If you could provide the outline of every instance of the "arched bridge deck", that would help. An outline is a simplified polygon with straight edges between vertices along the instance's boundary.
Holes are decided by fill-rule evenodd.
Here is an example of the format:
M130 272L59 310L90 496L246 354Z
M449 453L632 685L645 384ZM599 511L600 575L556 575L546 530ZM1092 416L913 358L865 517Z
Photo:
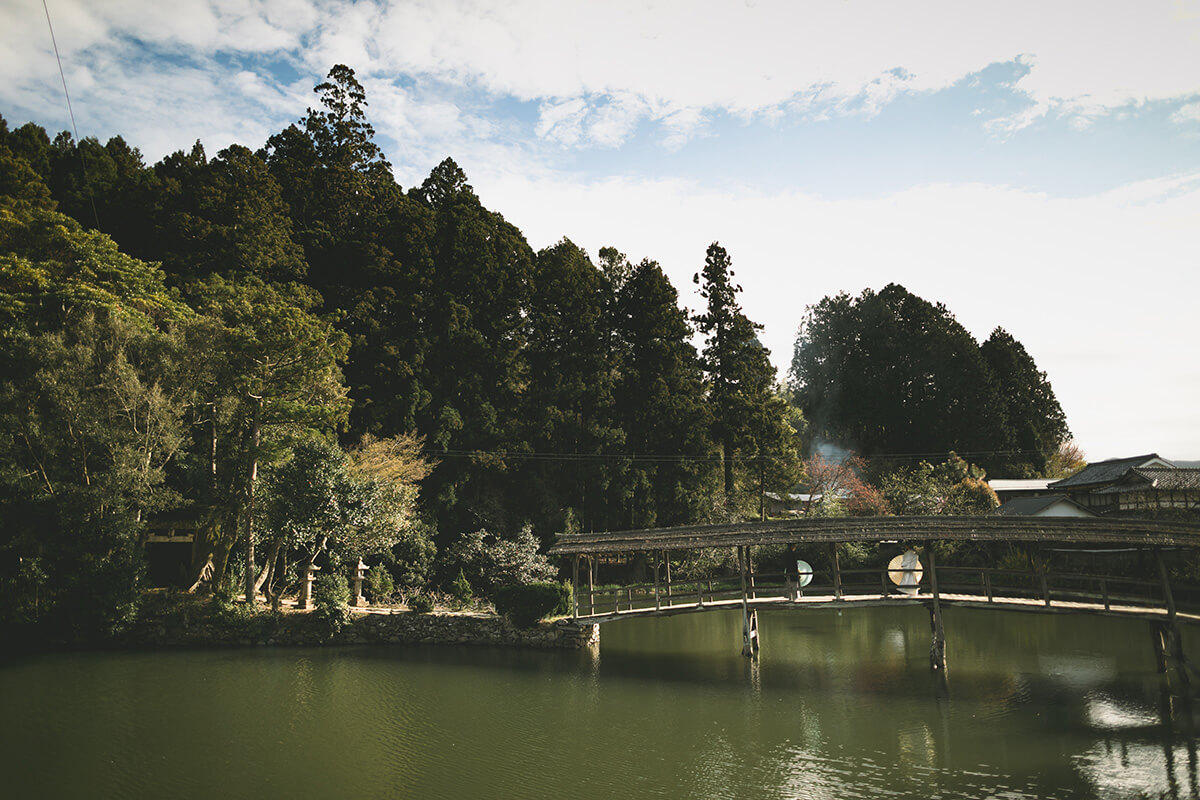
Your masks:
M749 656L758 651L757 610L767 608L804 610L923 605L930 610L932 635L931 666L945 669L945 636L940 608L946 605L1059 614L1092 614L1149 619L1161 669L1173 658L1182 679L1187 680L1190 667L1183 659L1176 620L1200 621L1200 613L1177 608L1176 593L1200 600L1200 586L1172 585L1162 551L1200 551L1200 524L1129 519L1022 518L1006 517L877 517L797 520L562 535L549 552L572 558L575 593L573 617L581 623L603 623L624 619L693 613L739 607L743 613L743 652ZM937 565L933 542L1002 542L1061 552L1081 551L1144 550L1154 561L1155 580L1127 576ZM836 545L849 542L923 546L923 573L917 595L902 594L888 579L888 568L841 570ZM816 572L809 587L799 587L796 574L752 572L755 546L785 544L803 548L828 547L830 568ZM706 548L727 548L736 551L739 573L726 579L691 581L671 580L671 553ZM600 589L593 585L596 558L643 553L652 560L653 584ZM586 585L580 582L580 560L587 561Z

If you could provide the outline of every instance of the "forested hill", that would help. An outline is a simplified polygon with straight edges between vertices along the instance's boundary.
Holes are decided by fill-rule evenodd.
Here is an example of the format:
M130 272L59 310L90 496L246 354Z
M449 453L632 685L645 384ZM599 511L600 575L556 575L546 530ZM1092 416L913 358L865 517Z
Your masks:
M161 264L162 299L250 331L255 338L275 335L283 316L315 337L337 332L325 352L349 398L314 410L303 424L337 432L344 445L370 435L417 434L437 466L422 487L423 505L445 535L475 529L513 531L528 521L545 538L569 524L595 528L667 525L723 512L721 455L740 459L783 448L794 462L794 447L766 354L730 292L709 332L722 331L720 363L704 364L692 344L693 324L657 262L633 263L614 249L603 249L596 260L567 240L535 253L517 228L481 204L461 169L448 158L419 186L402 190L373 138L365 96L352 71L339 65L316 90L319 100L303 119L271 137L257 153L236 144L210 156L199 142L148 167L123 139L75 141L65 132L52 139L34 123L1 132L6 162L5 193L30 196L45 215L51 208L111 237L145 284ZM785 489L797 478L791 463L739 483L737 500L756 508L764 482ZM172 459L165 479L187 497L208 478L190 472L198 457ZM709 383L715 375L727 397L723 411L709 403ZM247 391L233 374L212 378L231 394ZM249 435L244 420L222 433L221 442ZM208 445L198 424L183 447ZM114 298L134 287L116 286Z
M316 89L316 107L254 151L236 144L210 156L199 142L150 166L120 136L105 143L0 120L0 507L0 588L7 618L38 618L38 608L71 609L70 624L103 628L134 605L149 525L175 517L199 525L189 579L244 574L247 586L280 596L302 562L379 554L398 581L415 586L454 576L472 548L489 547L490 565L572 529L622 529L760 517L768 494L804 487L827 500L820 513L890 513L913 480L938 477L937 506L981 472L954 458L912 472L914 453L940 462L954 449L986 468L1017 476L1051 472L1068 429L1048 382L1019 343L999 329L981 348L948 312L896 287L825 299L807 311L785 391L739 301L730 254L714 242L696 266L702 313L690 318L660 265L603 247L593 258L567 239L535 253L518 229L481 204L462 170L447 157L420 186L402 190L374 139L365 96L351 69L338 65ZM889 459L835 465L799 457L817 437ZM900 487L888 499L868 484ZM79 621L89 607L104 619Z

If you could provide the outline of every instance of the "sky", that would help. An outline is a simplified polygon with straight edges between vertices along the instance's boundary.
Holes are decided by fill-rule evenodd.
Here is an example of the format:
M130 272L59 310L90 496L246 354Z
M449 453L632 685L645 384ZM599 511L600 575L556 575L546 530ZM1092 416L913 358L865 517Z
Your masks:
M702 304L692 280L713 240L729 250L747 316L764 326L761 335L784 379L805 309L830 294L878 290L892 282L945 307L981 342L999 325L1022 342L1052 383L1077 443L1091 461L1154 452L1173 459L1200 459L1200 271L1200 0L747 0L741 1L575 0L190 0L0 0L0 112L12 127L34 120L52 133L72 127L52 41L56 41L80 136L122 136L151 163L200 139L211 155L235 141L255 149L317 102L312 89L335 63L351 66L367 91L368 116L402 186L416 185L447 155L459 162L484 204L519 227L535 249L569 238L594 256L603 245L660 263L693 310Z

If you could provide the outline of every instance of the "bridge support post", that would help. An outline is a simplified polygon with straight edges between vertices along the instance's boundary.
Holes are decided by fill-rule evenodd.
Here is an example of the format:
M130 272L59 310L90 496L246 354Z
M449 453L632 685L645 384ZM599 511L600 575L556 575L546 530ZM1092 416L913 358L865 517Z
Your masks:
M743 617L743 641L742 654L747 657L752 657L759 651L760 647L758 633L757 610L751 610L748 605L747 582L747 570L749 558L748 547L739 545L737 549L741 582L741 593Z
M1155 547L1153 552L1162 585L1163 598L1167 613L1166 621L1152 623L1152 638L1159 673L1167 674L1169 666L1173 661L1176 675L1183 687L1190 688L1193 667L1184 654L1181 636L1176 623L1176 609L1168 573L1159 548Z
M666 594L668 607L672 606L672 582L670 566L670 551L665 549L663 559L665 566Z
M835 599L842 599L843 593L841 580L839 556L836 543L829 543L831 558L831 565Z
M661 605L659 583L659 569L660 563L658 551L653 551L654 590L655 606L656 611L661 611Z
M594 614L594 586L595 564L595 556L589 554L588 559L588 611L589 615Z
M945 634L940 602L940 594L937 581L936 562L933 546L933 542L926 542L926 554L930 579L932 598L930 609L931 637L930 659L931 669L944 675L946 668Z
M576 553L572 559L572 618L577 620L579 615L579 564L580 556Z

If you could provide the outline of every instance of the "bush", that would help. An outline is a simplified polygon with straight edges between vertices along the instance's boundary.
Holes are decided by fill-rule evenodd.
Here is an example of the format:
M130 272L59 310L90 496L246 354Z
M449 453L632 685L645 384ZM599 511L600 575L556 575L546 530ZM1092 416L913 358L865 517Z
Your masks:
M456 609L461 609L469 606L474 599L474 594L470 583L460 568L457 578L452 583L450 589L450 594Z
M349 618L349 609L350 591L345 577L335 572L317 576L313 589L314 615L325 628L328 636L332 637L342 630Z
M466 534L447 551L444 568L449 568L445 575L456 569L464 573L471 586L485 596L491 596L497 587L509 585L526 585L541 581L554 580L557 572L545 555L539 553L539 542L528 525L511 538L498 537L481 530Z
M365 587L370 600L374 603L378 603L386 599L394 590L394 582L390 573L383 565L376 565L367 571L365 579Z
M562 583L541 582L529 584L504 586L495 591L493 599L497 612L508 617L513 623L521 627L530 627L548 615L569 613L571 605L571 586Z
M428 613L432 611L434 607L432 598L424 594L416 594L408 600L408 607L413 611L419 613Z

